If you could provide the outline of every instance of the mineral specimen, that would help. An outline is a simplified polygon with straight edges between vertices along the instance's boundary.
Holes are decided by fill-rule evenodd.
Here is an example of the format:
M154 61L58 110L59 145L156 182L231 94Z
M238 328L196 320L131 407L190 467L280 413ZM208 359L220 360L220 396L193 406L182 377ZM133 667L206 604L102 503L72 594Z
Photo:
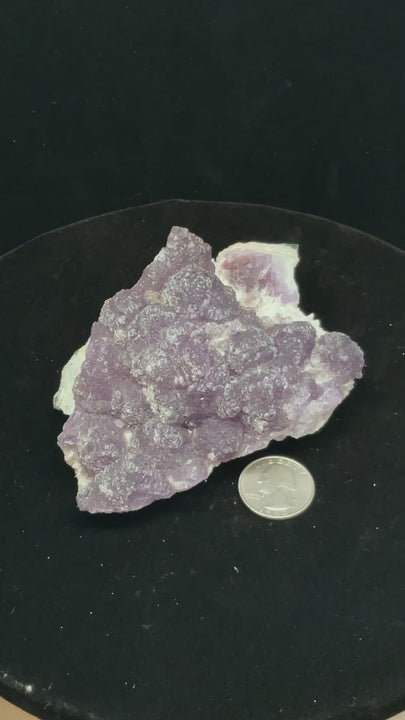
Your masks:
M74 355L65 370L54 404L70 414L58 439L66 460L77 472L79 508L91 512L123 512L137 509L191 487L207 478L215 465L266 447L272 439L301 436L319 429L351 389L355 378L361 377L363 353L349 337L341 333L323 331L318 320L302 313L293 272L299 257L295 246L249 243L232 245L218 255L216 264L211 260L211 247L185 228L173 227L167 242L133 288L120 291L104 303L98 321L93 324L88 344Z

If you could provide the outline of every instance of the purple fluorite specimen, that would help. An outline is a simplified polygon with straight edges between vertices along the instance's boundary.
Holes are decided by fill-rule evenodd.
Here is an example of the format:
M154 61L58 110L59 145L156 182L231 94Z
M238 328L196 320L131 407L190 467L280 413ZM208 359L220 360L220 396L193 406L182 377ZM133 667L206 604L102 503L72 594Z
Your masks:
M273 439L304 435L321 427L361 374L363 356L358 346L342 333L325 333L313 318L306 318L297 307L298 297L283 274L283 258L261 251L257 243L231 247L218 258L217 272L211 257L211 247L184 228L174 227L166 244L131 290L123 290L105 302L98 321L94 323L84 362L74 385L75 408L58 439L66 460L75 469L79 484L77 500L80 509L94 512L122 512L136 509L189 488L207 478L214 465L265 447ZM284 265L293 279L294 262L287 258Z

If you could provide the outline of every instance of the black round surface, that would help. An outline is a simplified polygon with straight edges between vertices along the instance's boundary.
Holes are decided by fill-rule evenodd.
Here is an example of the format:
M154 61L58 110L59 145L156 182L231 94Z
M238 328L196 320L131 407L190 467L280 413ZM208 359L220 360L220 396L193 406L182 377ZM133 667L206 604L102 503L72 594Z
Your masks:
M1 591L0 694L45 718L82 718L86 720L310 720L318 718L383 718L405 707L405 589L403 559L405 551L404 484L405 254L377 239L325 220L263 206L170 201L105 215L40 236L0 260L1 372ZM304 311L315 311L327 329L347 332L364 348L367 364L364 378L322 431L312 436L271 444L270 453L286 454L306 464L318 485L315 501L305 514L287 522L268 522L250 513L237 498L237 478L247 459L237 460L218 467L207 482L188 492L125 516L91 516L76 509L74 477L55 442L65 418L51 407L60 372L73 350L85 341L104 299L123 287L130 287L164 242L172 224L186 225L212 244L215 252L238 240L299 242L301 258L298 274Z

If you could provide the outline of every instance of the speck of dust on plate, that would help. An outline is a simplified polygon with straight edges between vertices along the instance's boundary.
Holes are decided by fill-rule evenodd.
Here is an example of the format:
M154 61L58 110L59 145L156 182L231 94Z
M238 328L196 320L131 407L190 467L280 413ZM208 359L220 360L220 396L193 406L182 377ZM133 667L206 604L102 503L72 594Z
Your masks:
M252 462L246 466L239 477L238 490L241 498L245 505L254 513L269 520L291 519L303 513L311 504L315 495L315 485L311 474L302 464L291 458L280 456L266 456Z

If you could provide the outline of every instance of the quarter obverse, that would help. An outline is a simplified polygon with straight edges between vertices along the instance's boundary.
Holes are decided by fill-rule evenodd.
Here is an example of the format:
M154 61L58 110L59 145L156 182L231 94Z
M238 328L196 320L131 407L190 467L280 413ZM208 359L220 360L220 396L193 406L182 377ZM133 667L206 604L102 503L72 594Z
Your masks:
M305 511L312 503L315 493L315 485L312 477L308 470L298 462L288 457L276 456L268 456L256 460L249 464L242 472L239 478L238 488L240 496L245 505L253 512L268 519L287 519L295 517Z

